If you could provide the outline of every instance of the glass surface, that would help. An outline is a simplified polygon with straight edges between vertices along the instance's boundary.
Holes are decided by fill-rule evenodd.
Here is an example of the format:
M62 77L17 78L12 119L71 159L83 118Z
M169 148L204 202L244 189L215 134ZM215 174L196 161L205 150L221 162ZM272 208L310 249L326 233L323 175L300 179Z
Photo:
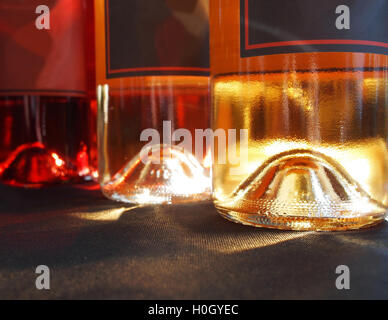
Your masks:
M246 154L248 158L239 163L219 161L219 154L214 154L213 181L215 204L220 213L228 219L245 224L274 228L302 230L337 230L354 229L375 224L383 220L387 209L388 195L387 109L388 105L388 56L381 54L345 52L324 52L277 54L244 58L240 54L240 0L215 0L210 3L211 72L213 105L213 130L247 129L247 148L239 137L235 145L228 145L226 154L237 147L241 155Z
M167 74L161 65L147 66L140 64L128 68L129 75L107 76L107 64L106 36L107 10L115 7L105 6L105 1L100 0L96 2L96 33L98 100L98 129L99 177L102 191L108 197L121 202L148 204L167 204L209 200L211 190L210 167L206 157L208 153L205 147L197 153L193 142L193 149L181 147L181 140L172 141L168 136L182 128L194 138L196 129L207 129L210 125L210 112L209 79L207 75L174 74L174 68L181 70L179 65L169 68ZM187 37L181 33L188 31L179 14L170 17L167 13L175 7L178 13L186 9L187 21L194 24L195 30L208 33L208 11L207 1L190 1L197 4L192 8L173 1L158 1L155 5L160 6L167 12L166 16L150 15L148 11L156 10L146 6L152 2L137 2L138 6L145 6L141 16L147 17L149 25L144 21L142 29L132 41L138 41L139 47L132 43L130 48L137 47L135 59L149 63L150 57L161 64L170 58L165 53L165 47L160 44L163 37L158 34L163 34L162 27L171 30L175 29L179 31L176 36ZM170 50L172 58L187 57L197 54L192 45L185 49L172 33ZM129 50L125 32L120 35L119 30L110 37L122 37L122 50ZM141 140L141 135L151 130L158 135L157 139L150 141L148 136ZM148 27L154 23L154 19L159 19L161 27L156 32ZM139 70L150 74L134 74ZM203 20L194 20L199 13ZM133 62L124 55L123 61ZM120 51L110 57L120 56ZM112 28L116 25L110 20ZM197 42L195 36L192 44ZM199 24L204 25L198 29Z
M54 183L71 182L79 182L90 179L96 175L96 122L95 93L93 0L49 0L44 4L49 10L49 19L42 19L48 23L48 29L38 29L36 22L42 22L41 15L36 14L36 9L43 3L38 0L1 0L0 6L0 182L8 185L34 188Z

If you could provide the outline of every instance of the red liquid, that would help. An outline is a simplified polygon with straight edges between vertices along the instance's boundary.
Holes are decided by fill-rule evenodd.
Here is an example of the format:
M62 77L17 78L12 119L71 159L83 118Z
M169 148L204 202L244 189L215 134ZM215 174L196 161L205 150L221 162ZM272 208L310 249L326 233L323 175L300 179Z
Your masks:
M45 184L69 181L79 182L90 177L93 173L91 168L95 154L90 146L95 138L95 124L93 123L94 115L88 99L80 97L58 97L25 95L27 96L6 96L0 97L0 123L4 125L0 126L0 182L15 186L38 187Z

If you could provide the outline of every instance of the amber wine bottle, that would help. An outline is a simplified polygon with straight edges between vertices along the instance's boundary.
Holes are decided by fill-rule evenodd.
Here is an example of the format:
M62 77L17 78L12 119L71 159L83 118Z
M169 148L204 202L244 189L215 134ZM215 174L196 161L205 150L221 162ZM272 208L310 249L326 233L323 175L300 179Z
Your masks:
M323 0L211 0L210 7L211 31L211 73L214 114L213 129L236 130L236 143L228 143L222 158L216 152L214 167L214 194L216 207L224 217L240 223L273 228L303 230L338 230L353 229L374 225L384 219L388 203L388 154L387 150L388 110L388 1L384 0ZM232 161L228 155L236 150L240 161Z
M98 99L98 139L100 184L105 195L115 200L132 203L176 203L198 201L209 199L211 181L209 175L210 169L206 157L206 150L202 150L201 156L195 156L194 143L192 150L180 146L179 139L172 140L174 132L183 132L194 137L196 129L205 129L210 126L209 67L208 0L174 0L96 0L96 44Z

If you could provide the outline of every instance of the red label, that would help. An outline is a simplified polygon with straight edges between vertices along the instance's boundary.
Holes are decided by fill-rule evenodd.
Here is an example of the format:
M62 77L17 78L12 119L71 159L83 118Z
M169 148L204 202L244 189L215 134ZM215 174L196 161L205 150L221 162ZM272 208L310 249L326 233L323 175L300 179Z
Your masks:
M85 95L87 89L85 48L86 22L85 14L86 4L84 0L27 0L18 1L11 0L0 0L0 94L14 95L27 93L46 94ZM42 13L36 13L36 8L42 4L47 6L50 10L50 29L37 29L36 21Z

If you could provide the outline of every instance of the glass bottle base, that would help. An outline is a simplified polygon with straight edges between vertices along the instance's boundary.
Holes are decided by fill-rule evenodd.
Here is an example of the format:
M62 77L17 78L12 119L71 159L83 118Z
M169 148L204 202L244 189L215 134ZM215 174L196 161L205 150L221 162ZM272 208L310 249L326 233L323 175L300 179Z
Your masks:
M14 187L35 188L39 188L50 185L70 182L75 183L80 183L84 181L92 180L91 175L91 170L86 147L78 153L75 161L71 161L71 159L60 156L57 152L51 151L41 143L37 142L19 146L14 152L12 152L4 162L0 163L0 183Z
M276 229L302 231L337 231L354 230L362 228L366 228L374 226L384 221L385 214L381 214L355 218L311 218L290 216L284 217L280 217L269 214L265 215L254 213L242 213L235 211L233 211L216 206L217 209L221 216L233 222L256 227L262 227Z
M113 200L127 203L144 205L151 204L176 204L194 202L207 201L211 199L211 180L209 175L194 156L180 147L167 145L155 145L137 155L128 165L115 175L111 181L101 186L104 195Z
M279 154L268 160L239 185L229 197L215 200L216 206L223 216L231 220L245 224L272 228L298 230L312 230L323 231L356 229L376 224L384 219L387 209L386 205L374 199L336 161L321 153L310 150L297 149Z

